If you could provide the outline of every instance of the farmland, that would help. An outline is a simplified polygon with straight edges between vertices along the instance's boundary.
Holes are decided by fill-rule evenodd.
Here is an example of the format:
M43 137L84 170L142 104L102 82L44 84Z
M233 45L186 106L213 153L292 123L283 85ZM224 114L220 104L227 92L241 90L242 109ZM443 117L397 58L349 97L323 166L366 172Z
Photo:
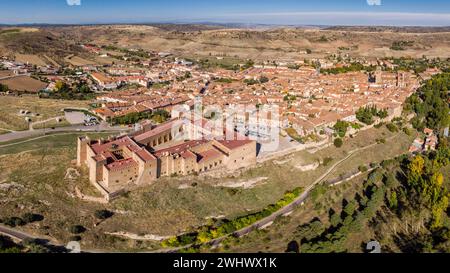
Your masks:
M47 84L40 81L32 78L28 76L18 76L16 77L3 80L0 80L0 83L8 86L10 91L14 91L30 93L36 93L38 92L47 86Z
M87 101L69 101L45 99L39 99L38 97L31 95L18 96L20 97L10 96L4 96L0 97L0 128L12 130L24 130L28 129L28 122L25 121L25 116L19 115L20 110L27 110L31 112L30 118L34 122L44 120L63 115L62 109L68 107L80 107L84 108L89 106Z

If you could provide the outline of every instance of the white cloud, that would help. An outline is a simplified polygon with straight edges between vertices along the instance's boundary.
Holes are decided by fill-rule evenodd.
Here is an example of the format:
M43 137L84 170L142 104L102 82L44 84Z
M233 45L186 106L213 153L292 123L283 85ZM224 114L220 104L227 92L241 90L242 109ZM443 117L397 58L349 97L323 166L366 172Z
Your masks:
M71 6L76 6L74 5L79 6L81 5L81 0L66 0L68 5Z

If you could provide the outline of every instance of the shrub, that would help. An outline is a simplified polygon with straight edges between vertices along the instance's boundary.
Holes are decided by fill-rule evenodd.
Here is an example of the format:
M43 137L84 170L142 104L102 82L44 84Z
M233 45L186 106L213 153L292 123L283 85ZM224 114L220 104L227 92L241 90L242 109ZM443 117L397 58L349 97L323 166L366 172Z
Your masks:
M334 159L330 157L327 157L323 159L322 165L325 166L329 165Z
M338 138L334 140L334 146L338 148L341 148L343 145L343 140L340 138Z
M367 172L368 170L367 166L363 165L362 165L358 167L358 170L363 173L363 172Z
M398 132L398 129L396 125L391 123L387 124L386 125L387 129L391 132L396 133L394 132Z
M73 234L80 234L85 232L86 230L83 226L79 225L75 225L70 227L70 232Z
M412 134L411 130L409 128L405 127L404 129L403 127L403 131L406 135L411 136Z
M23 221L26 223L31 223L41 221L45 218L42 215L30 213L25 213L22 217Z
M12 217L4 219L4 224L11 227L22 226L26 224L21 218L17 217Z
M95 217L98 219L103 220L107 219L113 216L114 214L113 212L106 210L97 210L95 213Z

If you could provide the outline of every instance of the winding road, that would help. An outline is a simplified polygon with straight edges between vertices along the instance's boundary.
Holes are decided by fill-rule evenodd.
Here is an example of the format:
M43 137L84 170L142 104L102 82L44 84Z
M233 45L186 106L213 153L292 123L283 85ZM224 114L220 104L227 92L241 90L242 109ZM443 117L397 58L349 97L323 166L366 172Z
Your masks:
M318 185L318 184L322 183L324 179L340 165L351 157L358 152L368 149L379 144L376 143L370 145L350 151L348 155L344 158L337 162L332 166L312 184L306 188L302 194L290 204L282 208L278 211L267 217L258 221L251 225L240 230L234 232L232 235L237 237L241 237L246 235L250 233L255 230L262 228L269 225L273 222L279 217L290 213L294 211L298 206L302 205L309 195L312 189ZM209 242L212 246L216 246L220 244L223 240L230 236L230 235L226 235L226 236L213 240ZM393 137L388 139L392 139Z
M10 237L17 240L22 241L30 239L35 239L34 237L26 233L10 228L6 227L7 226L0 225L0 234L2 234Z
M101 123L101 124L94 126L75 125L71 126L63 127L58 127L53 129L49 128L45 129L38 129L23 131L15 131L8 133L0 135L0 144L3 142L8 142L23 139L42 136L49 133L65 133L72 132L70 133L83 132L124 132L129 130L129 128L117 127L111 127L105 123Z

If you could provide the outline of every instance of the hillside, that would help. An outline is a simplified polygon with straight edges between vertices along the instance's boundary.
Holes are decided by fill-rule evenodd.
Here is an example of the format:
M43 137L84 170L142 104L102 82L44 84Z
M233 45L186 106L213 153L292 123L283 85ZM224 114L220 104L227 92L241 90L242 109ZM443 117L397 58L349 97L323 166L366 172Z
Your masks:
M96 26L53 26L34 28L32 32L26 28L22 28L18 31L13 31L3 28L0 37L0 52L15 53L50 56L60 62L64 56L71 54L80 55L87 54L76 44L85 43L92 43L100 45L113 45L129 48L141 48L146 50L167 51L190 58L211 56L213 57L224 56L244 59L288 61L296 61L318 57L322 58L328 55L339 52L357 57L379 58L386 57L423 57L421 56L450 58L450 32L445 28L392 28L378 27L368 28L364 27L302 28L294 28L246 29L240 28L226 29L219 26L185 25L98 25ZM305 54L307 49L312 50L312 54ZM404 47L394 47L400 44L408 45Z

